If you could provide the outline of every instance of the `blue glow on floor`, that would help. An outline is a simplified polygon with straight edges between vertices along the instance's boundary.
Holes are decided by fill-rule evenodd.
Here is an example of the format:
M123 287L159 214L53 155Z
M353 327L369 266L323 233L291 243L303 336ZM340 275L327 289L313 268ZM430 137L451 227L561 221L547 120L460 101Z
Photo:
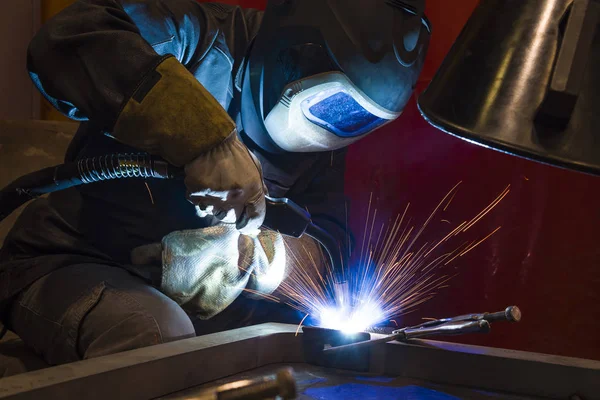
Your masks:
M412 385L401 387L392 387L369 385L351 383L331 387L317 388L309 388L303 394L317 400L343 399L346 400L396 400L400 399L405 400L460 400L459 398L430 389Z

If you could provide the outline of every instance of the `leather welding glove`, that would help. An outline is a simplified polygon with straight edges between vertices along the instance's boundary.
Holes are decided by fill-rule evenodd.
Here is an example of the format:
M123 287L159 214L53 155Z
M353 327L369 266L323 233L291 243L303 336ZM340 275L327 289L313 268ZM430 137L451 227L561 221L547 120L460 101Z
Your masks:
M266 211L265 195L266 191L262 177L262 170L259 162L243 143L238 139L237 135L232 135L221 144L211 149L185 166L186 175L185 183L188 190L187 197L195 206L200 217L211 215L226 223L235 223L241 233L249 235L257 234L263 222Z
M276 290L286 276L286 251L282 236L276 232L265 231L256 236L241 235L232 225L222 224L221 225L197 230L175 232L165 237L162 242L162 274L160 290L175 301L188 312L202 319L208 319L218 314L224 310L245 291L258 297L270 294Z
M212 213L216 218L235 220L238 229L245 233L256 232L263 223L265 211L265 192L259 163L237 137L236 125L218 102L181 63L171 56L163 59L142 81L135 92L122 109L112 130L112 136L123 143L160 156L175 166L185 166L187 193L188 199L200 209L200 216Z

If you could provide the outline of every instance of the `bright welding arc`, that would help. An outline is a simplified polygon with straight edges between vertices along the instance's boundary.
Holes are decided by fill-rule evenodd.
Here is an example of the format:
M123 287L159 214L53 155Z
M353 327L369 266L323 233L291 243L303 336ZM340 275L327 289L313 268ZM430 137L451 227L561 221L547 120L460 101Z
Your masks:
M288 277L279 290L290 306L317 319L322 327L350 331L359 331L392 318L412 312L416 307L432 298L440 289L448 287L448 282L454 277L455 273L443 273L443 268L482 244L499 231L499 227L480 239L463 242L449 252L442 249L471 228L497 207L510 191L509 185L492 202L473 217L455 226L443 224L451 229L436 241L419 244L419 240L438 213L446 210L458 193L460 182L447 193L430 214L423 225L416 229L408 215L409 203L393 222L376 227L377 209L373 208L373 196L370 197L358 265L350 267L349 281L351 297L349 305L336 305L329 288L334 281L333 272L328 264L322 269L323 263L315 259L309 250L303 247L304 254L300 257L289 247L292 263Z

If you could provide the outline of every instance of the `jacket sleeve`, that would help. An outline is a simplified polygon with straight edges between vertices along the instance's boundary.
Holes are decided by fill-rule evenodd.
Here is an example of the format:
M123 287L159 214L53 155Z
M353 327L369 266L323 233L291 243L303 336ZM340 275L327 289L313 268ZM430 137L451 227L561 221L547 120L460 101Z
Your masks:
M79 121L89 120L110 131L123 107L147 74L152 70L170 53L185 65L197 60L201 33L200 27L204 19L203 11L194 0L80 0L65 9L45 24L30 43L27 62L29 73L35 84L49 102L65 115Z

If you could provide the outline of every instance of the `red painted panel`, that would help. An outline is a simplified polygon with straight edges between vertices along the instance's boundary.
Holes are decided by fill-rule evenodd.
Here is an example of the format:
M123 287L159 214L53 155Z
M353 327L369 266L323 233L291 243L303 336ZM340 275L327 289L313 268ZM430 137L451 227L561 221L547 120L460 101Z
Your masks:
M461 188L444 217L455 225L471 217L486 205L510 183L511 191L501 204L471 231L472 238L481 237L502 225L501 230L487 242L454 263L454 267L443 272L459 274L434 298L401 322L409 325L420 321L416 317L441 317L479 311L497 311L510 304L519 304L524 314L523 323L511 326L494 325L491 335L456 339L464 342L555 354L600 359L600 295L598 291L600 280L598 239L600 188L595 178L536 164L472 145L436 131L420 118L413 102L401 120L354 146L349 155L347 172L348 192L353 201L351 223L357 235L363 230L367 204L371 191L377 199L377 209L386 217L392 217L410 203L413 217L422 222L450 188L462 180Z
M458 273L448 287L414 313L404 317L401 323L417 323L420 317L441 317L477 311L496 311L512 304L520 305L524 315L522 323L512 326L495 324L490 335L458 338L463 342L600 360L600 249L597 244L600 239L600 185L597 178L548 167L475 146L449 136L429 126L420 116L414 99L399 120L353 146L349 154L347 172L347 193L353 201L350 222L358 238L362 237L369 199L372 192L380 217L384 220L404 210L407 203L411 202L411 214L416 221L424 221L446 192L461 180L461 189L442 218L455 224L471 217L492 200L510 183L511 192L498 207L469 232L474 239L503 226L496 235L442 272ZM478 0L427 0L427 12L434 29L428 58L417 92L425 88L476 5ZM230 0L224 2L249 7L264 8L265 0ZM426 240L448 227L434 223Z

